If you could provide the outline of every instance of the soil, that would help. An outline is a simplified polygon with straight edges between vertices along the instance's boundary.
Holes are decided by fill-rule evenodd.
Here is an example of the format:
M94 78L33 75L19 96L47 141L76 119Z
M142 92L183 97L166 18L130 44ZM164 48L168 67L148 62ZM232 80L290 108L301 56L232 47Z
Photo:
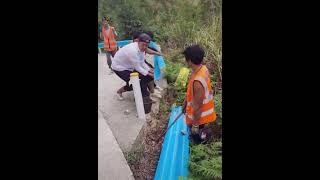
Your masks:
M142 142L140 147L133 150L132 149L132 153L134 153L138 156L136 161L128 164L130 167L136 180L152 180L154 177L156 169L160 156L163 140L164 138L160 136L165 132L167 127L170 114L170 112L160 108L159 114L153 114L151 121L147 122L142 134ZM170 95L169 96L167 92L161 102L162 104L161 106L166 108L170 107L175 99Z

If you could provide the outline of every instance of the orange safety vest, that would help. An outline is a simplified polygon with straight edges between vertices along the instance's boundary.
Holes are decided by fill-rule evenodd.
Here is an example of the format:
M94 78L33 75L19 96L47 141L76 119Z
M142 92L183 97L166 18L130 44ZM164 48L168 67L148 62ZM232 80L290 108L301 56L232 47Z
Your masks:
M102 30L104 41L104 49L107 51L113 51L117 49L117 45L116 41L114 37L113 29L115 29L111 26L109 26L109 35L108 37L106 31L108 30L104 27L103 26Z
M192 103L193 103L193 86L194 80L200 81L205 91L205 96L203 100L203 103L201 107L202 112L201 117L201 118L197 120L196 125L200 125L212 122L216 120L216 114L214 109L214 105L213 90L212 90L210 78L208 70L203 64L202 66L197 73L196 71L191 77L188 83L187 92L186 96L187 96L186 117L186 121L187 125L192 125L194 122L193 115L194 111Z

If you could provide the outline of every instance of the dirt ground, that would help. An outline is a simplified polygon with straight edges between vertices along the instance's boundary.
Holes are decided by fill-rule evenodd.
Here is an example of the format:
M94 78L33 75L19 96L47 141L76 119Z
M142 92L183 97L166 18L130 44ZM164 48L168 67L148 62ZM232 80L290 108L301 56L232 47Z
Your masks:
M154 177L158 161L160 157L161 150L163 141L163 137L159 137L164 133L167 126L170 114L169 109L175 99L169 97L166 93L160 103L160 109L158 114L153 114L151 115L153 118L147 122L142 134L142 144L136 145L130 153L126 155L127 160L136 180L152 180Z

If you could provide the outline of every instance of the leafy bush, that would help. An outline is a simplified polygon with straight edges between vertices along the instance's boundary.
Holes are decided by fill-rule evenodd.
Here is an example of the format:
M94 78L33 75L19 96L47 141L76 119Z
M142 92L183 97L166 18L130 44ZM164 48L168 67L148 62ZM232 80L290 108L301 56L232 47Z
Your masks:
M218 95L217 93L214 97L215 105L215 110L218 115L218 117L222 119L222 95L220 92Z
M204 144L195 145L193 144L190 145L189 170L190 175L189 173L188 179L191 180L199 179L204 180L211 180L213 179L218 180L222 179L222 143L223 142L219 141L217 142L213 142L209 144L204 145Z
M182 65L173 63L167 60L166 62L166 66L164 72L164 77L168 80L166 81L170 84L174 83L178 76L180 68L182 67Z

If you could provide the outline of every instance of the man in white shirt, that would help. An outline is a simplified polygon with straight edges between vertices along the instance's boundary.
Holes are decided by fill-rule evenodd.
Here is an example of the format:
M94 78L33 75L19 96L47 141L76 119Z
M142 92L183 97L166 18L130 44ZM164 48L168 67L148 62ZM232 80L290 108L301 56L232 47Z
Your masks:
M153 80L153 70L149 68L147 64L145 64L145 52L149 54L154 54L162 56L162 54L147 48L151 40L151 37L145 33L139 34L138 42L134 42L127 45L119 49L115 55L111 67L114 71L120 78L126 82L126 85L120 88L117 92L117 94L120 100L124 99L123 98L122 93L128 91L132 91L132 85L129 86L130 74L133 72L139 72L139 78L141 79L140 83L142 96L145 97L150 95L148 91L148 83Z
M153 80L148 83L148 89L152 96L156 98L161 98L161 92L159 90L161 89L158 85L155 90L155 87L156 85L153 77ZM145 62L153 71L154 69L154 64L153 60L151 60L153 56L148 54L146 54ZM139 35L143 33L143 32L134 32L133 35L133 42L138 42L139 40ZM144 32L145 33L151 37L151 41L153 41L153 33L150 31L146 31L148 32ZM149 44L148 48L154 51L160 52L162 52L153 47Z

